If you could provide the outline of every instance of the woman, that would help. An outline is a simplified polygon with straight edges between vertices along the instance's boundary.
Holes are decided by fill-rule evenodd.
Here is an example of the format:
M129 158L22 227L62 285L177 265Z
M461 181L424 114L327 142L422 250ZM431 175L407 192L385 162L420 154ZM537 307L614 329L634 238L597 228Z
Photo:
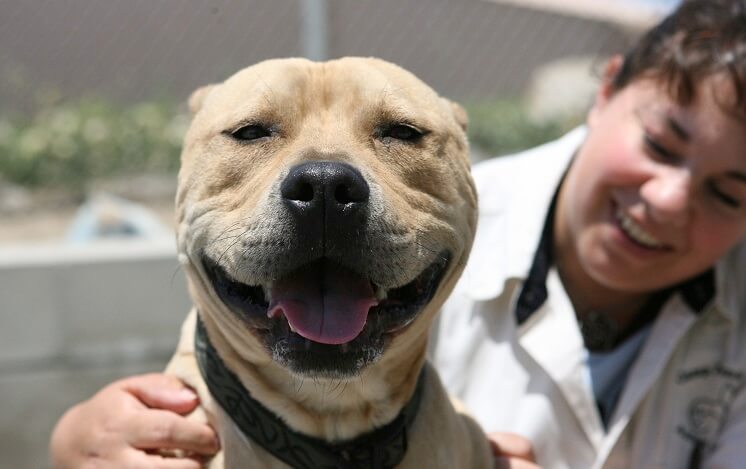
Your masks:
M559 140L512 157L489 161L473 170L480 195L480 223L472 255L464 275L440 317L433 339L432 358L449 390L464 401L488 432L509 430L520 435L495 434L495 451L509 467L532 467L532 460L545 467L741 467L746 459L746 332L746 125L746 0L691 0L649 32L626 56L610 59L586 125ZM64 416L53 435L52 448L57 465L78 466L95 448L101 459L135 458L157 467L190 467L191 459L157 460L145 450L174 446L205 455L217 448L211 431L176 416L197 404L178 384L158 375L117 382ZM103 442L94 432L114 426Z

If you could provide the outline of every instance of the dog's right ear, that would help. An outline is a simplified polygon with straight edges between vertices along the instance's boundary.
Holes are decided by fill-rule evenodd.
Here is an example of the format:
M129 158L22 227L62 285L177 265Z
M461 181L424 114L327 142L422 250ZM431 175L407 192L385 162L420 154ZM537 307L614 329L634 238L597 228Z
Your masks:
M468 124L468 115L464 108L459 104L453 101L444 98L450 107L454 117L456 121L462 129L466 132Z
M211 84L199 88L193 92L190 96L188 100L188 106L190 111L193 116L202 108L204 101L210 92L215 88L216 84Z

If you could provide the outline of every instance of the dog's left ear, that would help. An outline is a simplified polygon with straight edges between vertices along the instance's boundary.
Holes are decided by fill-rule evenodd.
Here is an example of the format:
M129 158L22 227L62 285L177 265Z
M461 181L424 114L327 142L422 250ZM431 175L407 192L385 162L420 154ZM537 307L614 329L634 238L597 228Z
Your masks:
M463 107L459 104L453 101L451 101L445 98L441 98L445 100L448 105L451 109L454 117L456 121L462 129L463 131L467 131L468 121L468 117L467 113Z
M193 116L202 108L204 101L212 89L214 89L216 85L215 84L211 84L199 88L193 92L190 96L188 100L188 106L190 111Z

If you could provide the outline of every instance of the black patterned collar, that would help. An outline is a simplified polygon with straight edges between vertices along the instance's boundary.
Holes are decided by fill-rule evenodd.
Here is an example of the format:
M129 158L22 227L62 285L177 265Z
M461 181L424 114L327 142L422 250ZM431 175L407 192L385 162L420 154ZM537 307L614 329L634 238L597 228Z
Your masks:
M414 395L394 420L386 425L350 440L332 443L300 433L290 428L279 418L251 396L234 373L227 368L212 345L202 321L198 318L195 336L195 352L200 371L213 397L244 434L276 457L294 468L303 469L378 469L394 467L402 461L407 449L407 432L414 420L420 403L424 386L424 367L419 376Z

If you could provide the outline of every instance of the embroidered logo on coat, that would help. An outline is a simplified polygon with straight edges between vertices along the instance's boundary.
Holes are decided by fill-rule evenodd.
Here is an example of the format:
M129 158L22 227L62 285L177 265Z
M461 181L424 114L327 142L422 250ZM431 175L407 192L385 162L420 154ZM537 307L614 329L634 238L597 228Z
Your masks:
M704 379L708 390L706 395L702 395L692 398L687 409L686 424L680 424L677 428L678 434L698 445L711 448L713 447L726 421L730 405L746 383L746 375L742 372L719 365L707 367L702 367L680 372L676 383L683 384Z

